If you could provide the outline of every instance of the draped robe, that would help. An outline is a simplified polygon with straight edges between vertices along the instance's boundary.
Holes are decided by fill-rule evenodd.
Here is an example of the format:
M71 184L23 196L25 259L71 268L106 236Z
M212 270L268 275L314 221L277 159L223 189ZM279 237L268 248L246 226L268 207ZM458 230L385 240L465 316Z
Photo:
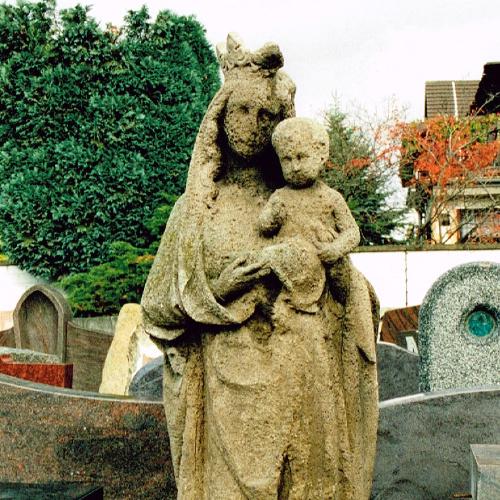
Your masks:
M254 256L273 243L258 234L257 217L271 192L258 186L241 186L221 181L215 193L195 215L190 208L189 181L187 195L178 201L171 215L144 291L142 302L147 330L167 351L164 375L164 401L179 499L349 499L357 500L369 498L374 457L377 422L377 390L372 305L368 284L355 268L351 267L351 289L346 304L336 302L332 288L336 285L326 280L315 312L301 311L286 301L276 277L271 275L245 292L221 302L213 292L213 284L230 261L243 253Z

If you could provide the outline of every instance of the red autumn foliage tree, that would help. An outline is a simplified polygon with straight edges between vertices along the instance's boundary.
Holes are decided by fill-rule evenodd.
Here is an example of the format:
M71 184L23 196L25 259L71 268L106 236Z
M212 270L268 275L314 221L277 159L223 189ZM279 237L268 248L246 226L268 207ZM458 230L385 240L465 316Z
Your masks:
M485 242L498 240L500 236L500 215L499 211L500 189L500 171L497 161L500 150L500 141L497 136L500 126L500 114L456 118L452 116L438 116L424 121L398 125L395 131L399 139L400 173L404 186L409 188L409 205L417 211L418 219L414 237L419 242L445 243L475 240Z

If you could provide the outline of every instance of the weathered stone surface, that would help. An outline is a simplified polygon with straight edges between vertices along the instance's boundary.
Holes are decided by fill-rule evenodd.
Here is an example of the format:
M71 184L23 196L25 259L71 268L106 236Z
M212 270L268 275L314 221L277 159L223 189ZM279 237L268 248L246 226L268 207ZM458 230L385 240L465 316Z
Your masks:
M477 389L449 390L411 396L380 403L380 415L377 445L377 452L372 495L372 500L441 500L451 498L453 494L470 492L469 472L470 466L470 443L500 443L500 387Z
M96 332L99 331L107 333L113 335L117 324L118 316L110 316L84 317L71 318L72 323L80 328Z
M168 437L162 403L144 402L45 386L0 375L0 482L30 483L75 482L102 485L106 498L129 500L143 499L160 500L172 500L176 498L176 491L168 444Z
M141 308L139 304L125 304L121 309L118 318L113 338L103 368L101 384L99 388L99 392L108 394L125 395L129 384L133 374L134 363L130 363L133 334L136 329L142 320L141 315Z
M0 332L6 330L7 330L13 327L13 311L0 311Z
M0 346L4 347L8 347L15 348L16 345L15 340L15 336L14 329L13 327L7 330L0 331Z
M418 375L419 356L391 343L378 342L377 347L377 362L379 397L381 401L419 393ZM129 390L129 395L140 399L163 400L163 357L159 357L147 364L134 375Z
M134 376L130 384L129 391L129 395L135 398L148 400L163 401L163 380L164 358L165 357L161 356L144 365Z
M5 355L11 356L12 360L17 362L34 363L55 363L59 362L58 356L54 354L49 354L31 350L25 349L21 349L5 347L0 347L0 356Z
M130 351L129 361L133 366L132 377L141 369L150 362L162 356L162 352L145 331L141 322L133 333L133 339L132 346L135 348Z
M272 137L272 141L279 158L286 185L274 191L259 216L259 230L265 237L274 238L273 242L282 244L269 246L263 252L273 273L280 279L286 294L285 300L294 307L307 312L315 312L324 289L327 276L333 296L343 305L349 307L352 267L346 255L360 243L360 233L355 221L344 199L339 193L322 182L318 177L329 155L329 141L327 132L322 126L312 120L304 118L288 118L277 125ZM313 247L312 254L307 247L300 247L296 255L290 252L288 242L299 237Z
M473 500L488 500L500 498L500 444L471 444L471 491Z
M409 351L391 343L377 342L377 362L379 389L379 400L382 401L394 398L415 394L419 392L418 374L419 368L419 356Z
M16 347L52 354L56 354L61 362L66 362L66 340L67 324L72 316L70 308L65 298L55 289L45 285L35 285L24 292L15 308L13 316Z
M140 304L125 304L122 308L118 317L112 342L104 364L101 384L99 388L100 393L123 395L128 394L128 388L134 374L151 359L161 354L159 350L145 333L142 327L142 313Z
M164 373L164 402L180 499L216 498L221 499L329 498L362 500L369 497L378 413L373 313L377 308L365 279L350 263L346 255L359 237L343 200L310 176L297 182L286 174L287 154L281 150L282 170L270 139L277 124L294 115L294 83L280 70L284 59L276 44L267 44L256 52L248 52L237 37L231 35L219 54L226 81L208 108L194 147L185 192L172 211L142 297L145 330L162 345L168 359ZM306 227L302 227L303 214L289 205L278 232L262 228L260 217L275 191L294 186L312 201L307 207ZM325 159L317 137L300 124L295 147L309 145L313 159L297 158L302 172L316 172Z
M471 387L492 384L500 384L500 265L495 263L479 262L461 265L447 272L436 281L427 294L421 306L419 319L420 383L422 390L427 391L458 387Z

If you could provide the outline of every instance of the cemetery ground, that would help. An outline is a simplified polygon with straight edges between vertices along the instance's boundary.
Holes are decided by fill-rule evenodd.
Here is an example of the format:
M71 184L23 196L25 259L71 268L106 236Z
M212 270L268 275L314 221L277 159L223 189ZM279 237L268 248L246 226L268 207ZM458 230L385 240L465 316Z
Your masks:
M3 488L18 488L29 483L63 497L63 489L96 488L95 495L103 488L104 498L176 498L175 484L169 452L161 389L163 359L145 337L140 327L140 307L133 305L124 306L118 318L74 319L65 298L50 286L36 284L28 288L19 299L14 310L12 327L0 332L0 396L2 411L0 415L0 482ZM500 385L498 365L500 293L500 265L485 262L460 265L447 272L432 285L419 308L400 308L385 315L381 326L390 342L380 341L377 346L380 410L377 451L372 500L468 498L475 487L477 499L494 499L498 492L498 461L500 437ZM419 354L402 347L417 334ZM27 375L32 381L14 378Z

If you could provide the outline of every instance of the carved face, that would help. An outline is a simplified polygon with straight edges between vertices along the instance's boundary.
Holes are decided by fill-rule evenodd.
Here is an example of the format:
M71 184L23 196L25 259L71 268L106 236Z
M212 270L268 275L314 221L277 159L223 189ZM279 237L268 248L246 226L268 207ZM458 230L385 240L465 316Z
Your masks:
M326 160L328 151L328 146L324 143L310 140L310 133L308 137L297 135L289 137L287 141L282 141L275 145L280 161L283 174L286 182L290 185L296 187L305 187L315 182Z
M252 80L240 82L235 91L231 95L227 103L224 121L224 128L230 148L242 158L248 159L262 152L270 143L273 130L281 119L281 104L278 98L274 95L270 82L263 79Z

